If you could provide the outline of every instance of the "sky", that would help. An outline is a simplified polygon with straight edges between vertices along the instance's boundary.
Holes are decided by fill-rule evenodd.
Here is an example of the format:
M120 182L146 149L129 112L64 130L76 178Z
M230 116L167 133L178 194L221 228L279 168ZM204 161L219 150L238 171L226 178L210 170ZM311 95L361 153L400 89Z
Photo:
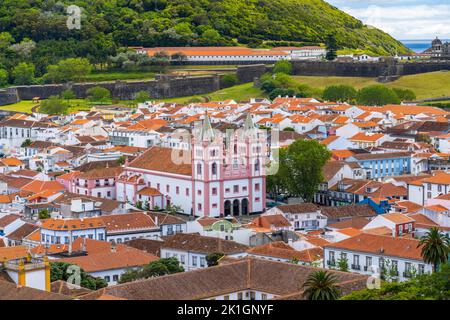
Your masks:
M450 39L450 0L326 0L326 1L342 10L359 19L368 25L374 26L388 33L398 40L412 40L433 39L437 36L443 39Z

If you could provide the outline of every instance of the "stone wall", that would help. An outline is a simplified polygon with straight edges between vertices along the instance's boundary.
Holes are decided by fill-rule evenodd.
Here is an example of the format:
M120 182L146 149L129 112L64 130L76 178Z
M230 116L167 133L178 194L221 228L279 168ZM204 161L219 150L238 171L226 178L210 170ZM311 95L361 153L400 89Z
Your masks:
M257 65L238 66L236 74L238 79L239 83L242 83L253 82L255 78L258 78L268 71L268 67L263 64L259 64Z
M77 98L86 98L88 90L96 86L104 87L110 91L113 99L124 100L133 100L139 91L145 91L149 93L151 97L160 99L204 94L219 90L220 88L220 75L212 75L189 77L182 77L166 75L158 75L155 80L128 82L121 81L98 83L78 83L56 84L43 85L21 86L14 87L0 91L0 105L5 105L15 103L21 100L31 100L35 97L46 99L53 95L58 95L67 89L71 89L75 94Z

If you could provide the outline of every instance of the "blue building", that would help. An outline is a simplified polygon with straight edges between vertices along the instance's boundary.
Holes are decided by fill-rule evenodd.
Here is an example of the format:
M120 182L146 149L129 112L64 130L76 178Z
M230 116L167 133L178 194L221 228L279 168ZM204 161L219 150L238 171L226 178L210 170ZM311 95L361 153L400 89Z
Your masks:
M360 166L366 170L367 175L367 179L375 179L392 176L398 176L404 174L411 174L411 152L390 152L388 153L372 153L356 154L346 159L349 162L357 162Z

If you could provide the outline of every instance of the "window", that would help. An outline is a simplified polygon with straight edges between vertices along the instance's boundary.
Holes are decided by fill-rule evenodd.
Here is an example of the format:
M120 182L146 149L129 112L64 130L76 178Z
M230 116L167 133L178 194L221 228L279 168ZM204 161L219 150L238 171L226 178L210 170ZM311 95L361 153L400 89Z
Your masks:
M194 256L192 258L192 264L193 266L197 266L197 258L198 257Z
M217 173L217 165L218 164L214 163L212 165L212 175L216 175Z
M157 183L157 189L160 190L160 183Z
M218 207L217 203L213 203L212 206L212 208L217 208Z
M260 189L260 184L258 183L256 184L255 185L255 191L259 191Z
M106 276L105 275L104 280L109 283L110 281L110 276Z
M225 295L224 298L224 300L230 300L230 296L229 295Z
M179 192L179 186L176 186L176 193L178 196Z
M119 275L113 275L113 281L118 281L119 279Z
M206 263L205 264L205 259L206 258L202 257L200 259L200 265L201 267L205 267Z
M372 264L372 257L367 256L366 259L366 266L367 268L371 266Z
M233 191L234 193L238 193L239 191L239 185L234 185L233 187Z
M258 197L256 197L255 200L255 202L260 202L260 198Z
M198 203L198 211L201 211L202 209L202 204L200 203Z
M185 262L185 255L180 255L180 261L183 265Z
M261 300L267 300L267 294L261 294Z
M353 263L355 266L359 266L359 255L353 255Z
M255 163L254 168L255 171L259 171L260 169L260 163L258 158Z
M425 273L425 265L423 264L418 264L418 274L420 275Z
M168 185L166 185L166 192L169 193L170 191L170 186Z
M202 168L201 164L197 164L197 174L200 175L202 174Z
M185 191L187 197L188 195L189 197L189 188L186 188L186 193Z
M111 191L108 191L107 193L107 197L111 197Z
M165 258L170 258L170 253L166 252L165 256L167 257Z
M432 198L432 193L431 192L427 192L427 196L428 198Z
M217 195L217 188L212 188L212 195Z
M237 299L239 300L243 300L243 293L241 292L240 291L237 295Z

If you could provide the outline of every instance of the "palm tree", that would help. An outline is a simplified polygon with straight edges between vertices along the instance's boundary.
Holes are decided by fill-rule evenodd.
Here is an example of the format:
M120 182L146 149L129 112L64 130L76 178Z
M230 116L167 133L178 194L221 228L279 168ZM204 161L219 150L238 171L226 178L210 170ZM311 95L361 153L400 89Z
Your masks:
M439 264L447 262L449 256L450 250L450 238L446 235L440 232L438 228L434 227L428 231L426 235L422 236L419 243L417 247L422 247L421 255L422 255L424 262L433 264L433 271L436 272L438 268Z
M321 270L312 273L308 277L306 281L303 286L304 290L304 293L308 300L337 300L340 295L340 291L336 284L337 279L334 275L326 271Z

